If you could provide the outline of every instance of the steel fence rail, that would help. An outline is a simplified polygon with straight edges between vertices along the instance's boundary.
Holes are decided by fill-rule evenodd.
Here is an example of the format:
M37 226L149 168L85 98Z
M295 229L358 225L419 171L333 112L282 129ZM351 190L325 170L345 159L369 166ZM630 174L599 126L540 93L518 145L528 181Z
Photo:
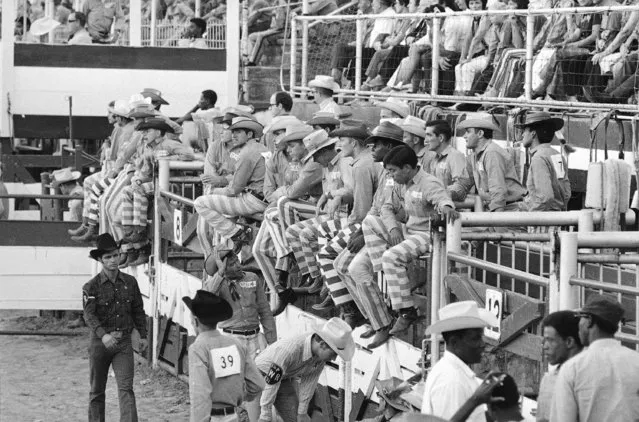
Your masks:
M616 285L609 283L600 282L582 278L574 277L569 280L571 285L612 292L632 295L635 296L639 296L639 288L630 287L628 286Z
M467 265L508 277L523 281L542 287L549 287L549 280L543 277L530 274L525 272L501 265L492 263L481 259L471 257L461 254L452 252L448 252L447 257L449 261Z

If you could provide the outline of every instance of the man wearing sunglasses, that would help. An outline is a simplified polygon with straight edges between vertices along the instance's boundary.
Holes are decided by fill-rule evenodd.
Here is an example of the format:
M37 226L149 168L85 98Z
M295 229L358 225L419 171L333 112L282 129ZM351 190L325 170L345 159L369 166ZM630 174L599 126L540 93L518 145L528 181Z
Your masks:
M92 39L89 33L85 28L86 24L86 17L84 13L78 12L73 12L68 19L69 37L68 44L71 45L92 44Z

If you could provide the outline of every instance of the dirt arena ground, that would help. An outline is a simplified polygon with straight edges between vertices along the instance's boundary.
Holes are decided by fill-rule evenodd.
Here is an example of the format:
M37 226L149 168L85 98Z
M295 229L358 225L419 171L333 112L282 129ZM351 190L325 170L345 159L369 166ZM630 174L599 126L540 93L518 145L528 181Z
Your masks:
M67 422L87 420L87 410L89 393L88 340L88 329L77 330L83 334L75 337L14 335L0 335L0 421L15 422ZM188 385L162 371L154 371L144 363L137 362L134 381L139 421L170 422L189 421ZM0 316L0 330L29 330L70 331L65 328L67 321L31 316L24 313L1 311ZM119 421L117 391L115 379L112 375L108 380L106 397L107 421Z

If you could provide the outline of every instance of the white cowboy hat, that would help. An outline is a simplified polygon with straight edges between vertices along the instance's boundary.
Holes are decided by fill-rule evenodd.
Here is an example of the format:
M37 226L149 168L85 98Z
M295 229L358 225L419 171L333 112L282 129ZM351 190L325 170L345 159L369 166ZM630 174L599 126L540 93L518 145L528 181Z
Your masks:
M497 131L498 127L489 119L467 119L458 124L456 129L459 130L471 128L480 129L484 129L488 130Z
M285 135L277 143L287 143L292 141L296 141L303 140L307 136L313 132L312 126L299 122L298 124L290 125L286 128Z
M265 132L272 133L276 131L283 130L287 129L289 126L303 124L296 116L288 115L284 116L278 116L272 119L271 123L265 128Z
M309 134L303 138L304 145L308 152L308 154L303 158L302 162L304 163L310 159L313 155L323 148L337 143L338 138L330 138L328 134L324 130L320 129Z
M384 101L378 101L373 104L377 106L388 110L404 118L405 118L409 115L410 111L409 105L404 101L392 97Z
M123 117L128 117L129 114L131 110L129 106L129 102L126 100L116 100L114 105L110 110L112 114Z
M314 79L308 83L308 86L312 88L324 88L336 92L340 89L339 85L337 84L332 76L322 75L316 75Z
M440 333L459 330L463 329L480 328L491 326L498 326L499 322L495 316L486 309L479 308L476 302L472 301L463 301L449 304L438 310L439 321L435 322L426 329L426 334Z
M334 317L322 324L315 326L313 330L316 334L330 346L332 350L336 352L340 357L346 361L350 361L354 355L355 349L355 343L352 336L352 329L344 320Z
M60 24L59 22L50 17L43 17L36 20L31 24L30 31L33 35L37 36L41 36L46 34L58 27Z
M263 127L260 123L253 119L247 117L242 116L238 117L233 117L229 130L244 129L252 131L256 139L261 137L263 133Z
M423 120L413 116L407 116L398 126L404 131L412 134L417 136L421 138L425 138L426 136L425 128L426 122Z
M64 168L62 169L56 170L52 172L53 184L55 186L69 182L78 180L81 176L81 171L72 171L72 168Z

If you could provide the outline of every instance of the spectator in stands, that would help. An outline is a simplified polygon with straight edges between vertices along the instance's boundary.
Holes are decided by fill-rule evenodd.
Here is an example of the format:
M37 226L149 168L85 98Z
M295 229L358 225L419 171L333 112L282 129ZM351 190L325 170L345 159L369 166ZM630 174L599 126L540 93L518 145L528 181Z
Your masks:
M270 98L269 107L272 117L282 116L290 114L293 106L293 100L289 93L284 91L280 91L273 94Z
M419 319L407 272L408 264L427 252L430 241L430 219L439 213L443 214L445 218L454 221L459 215L443 184L435 177L423 171L419 166L417 155L411 146L403 145L393 149L384 158L384 166L399 187L382 207L382 215L387 217L383 219L384 227L377 225L367 225L367 220L362 224L368 251L375 268L381 262L388 287L392 308L400 314L389 334L394 335L401 334ZM403 229L398 219L398 209L402 208L402 202L407 219ZM392 247L386 250L387 243Z
M577 311L579 318L579 337L586 349L563 364L558 373L551 405L550 422L597 421L627 421L636 420L639 414L639 401L636 396L639 389L639 353L624 346L614 337L619 328L619 323L623 321L624 309L621 304L608 296L593 295L582 309Z
M86 21L86 16L81 12L74 12L69 15L68 22L69 38L68 43L69 45L92 44L93 41L89 32L85 29Z
M374 103L380 110L380 122L391 119L403 119L407 117L410 112L410 108L408 104L404 101L396 98L390 97L386 101L382 101Z
M328 134L337 128L340 124L340 122L335 114L331 112L317 111L319 112L314 113L313 118L307 121L307 124L313 127L314 130L324 130Z
M579 317L572 311L560 311L552 313L545 317L542 323L543 327L543 349L544 355L551 367L548 372L544 374L540 384L537 405L536 418L537 422L549 422L550 416L550 410L557 375L562 365L569 359L580 353L583 347L579 335Z
M201 12L206 13L202 18L206 20L213 18L213 19L224 20L226 15L226 0L212 0L208 2L207 1L206 5L209 10L205 11L204 10Z
M15 26L14 31L15 41L19 42L30 43L39 43L40 41L39 37L34 36L30 29L31 29L31 21L29 18L23 19L25 18L19 16L15 21ZM26 31L25 33L24 25L26 21Z
M267 30L258 32L250 33L248 37L248 47L249 55L246 61L247 66L254 66L259 63L264 45L264 43L272 43L280 37L284 30L286 17L286 4L284 0L278 0L277 5L278 6L272 17L270 26Z
M123 28L125 17L119 2L108 0L85 0L80 11L86 16L88 31L94 42L99 43L110 43L115 41L111 36L111 27L113 25L116 32L115 39Z
M193 121L193 114L201 110L206 111L215 108L218 98L217 93L213 90L204 90L201 94L200 98L197 104L188 112L182 117L176 120L176 123L181 124L186 121Z
M188 4L181 0L164 0L167 6L165 14L164 19L170 22L175 25L184 24L190 19L195 17L195 13Z
M426 334L435 335L442 333L446 346L446 350L441 358L432 368L426 380L421 411L422 413L448 419L471 397L480 383L470 366L480 362L485 345L483 338L484 327L498 326L499 322L496 317L486 310L478 307L476 301L461 301L444 306L438 310L439 320L427 328ZM476 408L466 420L470 422L486 422L485 413L486 407L482 405Z
M69 200L68 206L71 216L71 221L82 221L83 203L83 188L77 183L81 176L81 171L74 171L70 168L64 168L53 172L52 175L53 180L52 187L60 189L62 195L76 196L78 199Z
M270 5L264 0L257 0L252 2L249 6L248 27L248 33L250 34L256 32L264 31L269 29L271 21L271 13L270 13L261 9L267 8Z
M203 36L206 32L206 21L200 18L191 18L188 26L184 34L182 39L178 40L177 45L178 47L187 48L193 48L206 49L207 47L206 41L204 40Z
M308 83L309 88L314 88L315 96L315 101L319 106L319 110L323 112L328 112L333 113L337 118L341 113L341 109L333 99L333 95L339 90L339 86L331 76L321 75L316 75L315 78Z
M73 12L73 6L69 2L65 1L55 0L54 5L55 3L55 19L62 25L66 25L68 20L69 15Z
M526 185L528 192L525 201L529 211L566 211L571 195L571 190L567 163L560 152L552 148L550 144L555 136L555 132L561 129L565 123L559 118L552 118L548 112L531 112L526 115L525 123L519 125L523 130L523 146L529 149L530 161Z
M425 162L429 156L428 150L425 146L424 142L426 134L425 127L426 122L414 116L407 116L403 121L398 122L398 126L404 131L403 140L404 144L412 148L416 155L417 155L418 163L422 169L426 169L424 167Z

